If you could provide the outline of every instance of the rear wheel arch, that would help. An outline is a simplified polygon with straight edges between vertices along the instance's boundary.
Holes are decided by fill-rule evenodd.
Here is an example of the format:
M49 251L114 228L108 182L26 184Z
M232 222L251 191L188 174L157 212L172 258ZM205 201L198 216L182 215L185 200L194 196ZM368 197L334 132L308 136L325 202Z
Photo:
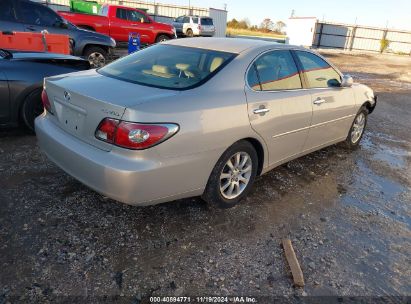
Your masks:
M43 89L42 84L36 84L28 88L17 98L18 102L17 103L18 105L17 110L18 108L17 114L18 122L20 126L27 126L30 131L34 132L34 128L33 130L31 126L28 126L28 120L27 122L28 117L25 117L24 108L25 104L32 98L39 93L41 93L42 89ZM41 103L41 98L39 100Z
M252 144L257 153L258 159L258 166L257 175L261 175L262 171L264 166L265 156L264 148L261 142L254 138L251 137L247 138L241 139L247 141Z

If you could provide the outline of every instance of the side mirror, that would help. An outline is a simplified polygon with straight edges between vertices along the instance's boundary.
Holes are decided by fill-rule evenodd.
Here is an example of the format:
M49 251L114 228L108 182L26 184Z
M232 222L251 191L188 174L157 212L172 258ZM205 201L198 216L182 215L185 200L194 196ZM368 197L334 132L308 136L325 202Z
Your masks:
M68 23L65 19L62 19L60 20L55 23L55 27L61 28L63 29L67 29L69 28Z
M341 87L352 87L352 86L354 82L353 78L351 77L353 76L348 75L344 75L342 78Z

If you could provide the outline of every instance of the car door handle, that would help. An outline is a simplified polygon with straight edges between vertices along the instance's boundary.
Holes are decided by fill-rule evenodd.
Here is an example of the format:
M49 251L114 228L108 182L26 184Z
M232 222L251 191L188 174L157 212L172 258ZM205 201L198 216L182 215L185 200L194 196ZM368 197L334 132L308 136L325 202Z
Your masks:
M326 102L326 100L321 98L317 98L319 99L316 99L313 103L317 105L321 105L321 104Z
M258 108L260 109L256 109L252 112L255 114L260 114L258 115L264 114L270 111L269 109L265 108Z

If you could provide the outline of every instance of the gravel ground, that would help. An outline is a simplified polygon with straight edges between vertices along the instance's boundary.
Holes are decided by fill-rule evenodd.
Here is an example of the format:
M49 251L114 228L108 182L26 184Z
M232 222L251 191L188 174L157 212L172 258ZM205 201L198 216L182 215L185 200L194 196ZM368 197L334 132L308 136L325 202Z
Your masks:
M406 303L411 295L411 165L411 85L409 77L411 58L396 56L345 54L326 51L325 55L359 80L372 86L379 95L379 105L369 119L368 130L358 150L350 152L338 145L327 148L282 166L257 179L254 190L239 207L227 210L209 209L198 197L150 207L131 207L110 200L90 190L63 172L44 157L36 145L36 139L20 130L0 130L0 303L61 301L74 302L110 302L114 300L130 303L148 303L150 296L244 295L258 297L259 302L272 302L275 296L285 301L300 302L315 296L386 297L383 302ZM291 238L305 277L306 288L294 288L290 272L281 245L282 238ZM376 304L377 298L360 298Z

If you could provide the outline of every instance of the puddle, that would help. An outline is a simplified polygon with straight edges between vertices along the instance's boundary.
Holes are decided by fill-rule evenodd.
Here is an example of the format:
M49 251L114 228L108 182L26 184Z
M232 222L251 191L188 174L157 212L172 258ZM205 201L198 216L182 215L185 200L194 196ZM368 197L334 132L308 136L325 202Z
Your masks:
M407 214L406 206L402 204L402 195L404 195L407 190L405 186L397 182L376 174L360 159L357 163L359 172L354 172L352 181L351 182L350 191L341 195L341 200L343 204L356 207L362 211L368 213L379 214L396 221L399 221L404 223L411 227L411 219ZM356 193L353 195L346 193ZM392 211L397 209L397 212Z
M371 159L383 162L392 167L396 169L401 169L406 168L407 164L407 159L411 154L406 150L398 146L395 147L383 144L377 144L372 141L371 137L375 137L373 135L369 136L365 136L361 144L361 147L371 153ZM402 144L407 143L404 141L401 142L392 140L386 137L384 138L380 137L377 135L379 139L383 139L392 143L398 143Z

